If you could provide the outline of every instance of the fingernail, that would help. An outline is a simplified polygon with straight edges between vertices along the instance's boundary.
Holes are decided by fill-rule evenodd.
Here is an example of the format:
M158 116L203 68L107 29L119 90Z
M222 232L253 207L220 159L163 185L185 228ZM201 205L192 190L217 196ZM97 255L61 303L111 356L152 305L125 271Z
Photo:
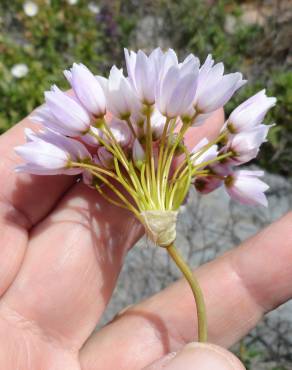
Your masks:
M169 359L163 365L163 369L168 370L237 370L245 370L245 368L241 362L230 352L222 348L215 345L210 344L190 343L184 347L181 351L176 354L176 356Z

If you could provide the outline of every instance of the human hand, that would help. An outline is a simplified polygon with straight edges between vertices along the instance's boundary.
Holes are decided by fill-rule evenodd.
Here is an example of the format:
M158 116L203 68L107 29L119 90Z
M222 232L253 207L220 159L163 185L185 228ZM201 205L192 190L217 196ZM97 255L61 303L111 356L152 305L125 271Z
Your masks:
M108 203L95 192L68 176L33 176L14 173L13 168L20 161L12 149L24 141L24 127L33 125L26 119L0 137L0 194L0 232L1 237L0 260L0 368L7 370L58 370L141 369L149 367L159 369L162 365L152 363L170 352L178 351L193 338L195 330L193 297L186 283L181 281L149 299L123 312L112 322L98 332L92 333L112 293L126 252L142 234L142 228L127 212L116 208ZM228 347L248 332L264 314L290 298L292 294L292 272L291 268L292 252L292 215L289 214L241 246L196 271L206 298L209 322L209 337L211 342ZM188 138L193 143L203 137L216 135L222 123L222 115L218 112L206 125L193 129L193 135ZM183 365L172 363L174 369L187 369L187 354L192 353L191 367L200 366L194 362L204 353L197 345L196 349L189 347L172 361L183 361ZM169 355L163 362L166 369L171 369L171 362L164 364L174 355ZM240 365L234 365L234 369L240 369Z

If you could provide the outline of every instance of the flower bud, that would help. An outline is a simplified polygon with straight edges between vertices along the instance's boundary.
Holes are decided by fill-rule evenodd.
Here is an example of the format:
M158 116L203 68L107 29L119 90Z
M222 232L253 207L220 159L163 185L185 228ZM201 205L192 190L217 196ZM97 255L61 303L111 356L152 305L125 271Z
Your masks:
M133 145L133 154L132 152L133 157L133 161L135 165L138 169L141 169L142 166L145 161L145 152L143 148L138 139L135 139Z
M197 177L194 182L195 187L198 192L202 194L207 194L215 190L222 185L223 181L213 176L208 176L204 177L200 176L202 177Z
M100 147L98 150L98 157L102 165L103 166L108 169L110 169L114 168L114 159L112 153L111 153L104 147Z
M179 134L175 133L173 134L172 134L167 137L168 143L169 146L172 147L176 144L175 153L174 153L177 157L185 152L185 145L183 140L178 143L177 142L178 135Z

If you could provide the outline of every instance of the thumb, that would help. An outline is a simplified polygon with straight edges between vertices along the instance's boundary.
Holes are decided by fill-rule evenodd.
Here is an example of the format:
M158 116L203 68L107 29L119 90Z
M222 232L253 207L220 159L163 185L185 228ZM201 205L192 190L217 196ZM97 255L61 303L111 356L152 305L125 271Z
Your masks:
M212 344L190 343L183 348L179 353L171 353L144 369L145 370L200 370L245 370L245 368L241 362L230 352L222 348Z

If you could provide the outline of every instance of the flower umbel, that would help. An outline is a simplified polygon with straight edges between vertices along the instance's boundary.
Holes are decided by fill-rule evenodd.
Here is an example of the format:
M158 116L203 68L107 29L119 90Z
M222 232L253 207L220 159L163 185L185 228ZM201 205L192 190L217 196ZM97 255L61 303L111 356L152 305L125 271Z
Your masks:
M217 138L211 141L204 139L192 149L185 144L185 135L192 125L202 125L212 112L225 104L245 82L240 73L224 74L224 67L222 63L215 64L210 55L201 67L198 58L191 54L183 62L179 62L175 52L171 49L164 52L158 47L148 57L142 50L136 53L125 50L128 78L122 70L113 65L108 78L93 75L86 66L78 63L64 73L72 88L71 93L65 93L55 86L45 94L45 104L33 114L32 119L44 126L40 132L26 131L27 143L15 150L27 162L16 170L41 175L54 175L58 174L81 175L83 181L116 206L129 210L142 223L149 238L157 245L166 249L189 282L197 303L198 335L200 341L207 341L206 315L202 293L190 270L174 247L176 236L176 222L179 209L186 197L193 183L198 192L206 194L224 185L228 194L236 200L249 205L268 205L264 193L269 187L258 178L263 172L255 171L235 171L234 169L256 157L260 146L266 139L270 126L262 124L265 114L275 103L275 98L268 98L263 90L243 103L231 113Z

